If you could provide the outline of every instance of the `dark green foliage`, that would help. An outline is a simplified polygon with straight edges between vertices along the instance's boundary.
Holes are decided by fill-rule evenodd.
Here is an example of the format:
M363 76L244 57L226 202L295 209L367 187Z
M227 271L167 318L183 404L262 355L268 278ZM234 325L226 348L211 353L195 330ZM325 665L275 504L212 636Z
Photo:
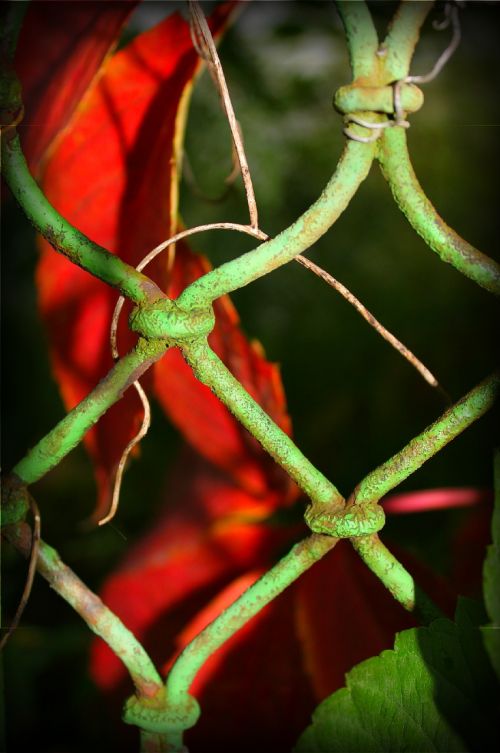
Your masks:
M313 722L299 740L294 753L344 753L385 751L423 753L427 751L497 751L500 744L499 732L494 728L495 710L498 698L498 688L484 649L479 628L482 610L473 602L463 600L459 603L455 623L445 619L436 620L429 628L416 628L397 634L394 650L387 651L356 666L346 677L347 686L323 701L314 713Z
M498 448L495 453L494 467L495 479L495 506L492 519L492 543L488 548L483 571L483 586L486 609L492 622L483 628L484 642L489 655L498 677L500 678L500 452Z

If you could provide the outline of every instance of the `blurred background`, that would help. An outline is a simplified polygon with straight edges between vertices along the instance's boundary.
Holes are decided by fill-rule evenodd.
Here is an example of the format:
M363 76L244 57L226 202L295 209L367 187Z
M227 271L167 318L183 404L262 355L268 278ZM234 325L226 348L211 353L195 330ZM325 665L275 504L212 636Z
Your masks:
M262 343L269 359L280 364L297 445L346 495L368 471L392 455L443 411L447 404L336 292L298 264L291 263L233 295L245 332ZM343 147L342 121L331 105L336 88L351 81L345 42L333 2L245 2L243 11L224 39L219 49L236 113L242 127L263 230L272 236L290 224L316 199L332 173ZM306 254L342 282L429 367L455 401L495 367L498 360L497 306L493 297L437 258L411 229L396 206L376 165L336 226ZM424 109L412 116L408 139L415 170L425 191L447 223L488 255L499 259L498 225L499 87L498 3L469 2L461 14L463 40L456 54L435 81L425 86ZM112 732L86 669L90 634L76 614L38 578L25 614L3 657L8 750L67 751L113 750ZM83 532L80 524L93 510L95 491L91 466L80 447L33 489L42 513L43 536L90 587L96 589L160 509L165 482L182 442L161 411L153 404L153 427L125 476L118 515L111 526ZM8 197L2 206L3 370L2 467L7 470L64 415L46 355L46 337L38 318L33 275L37 257L33 231ZM246 200L239 180L219 202L231 164L229 132L209 76L205 72L196 84L185 138L190 173L182 181L180 207L187 227L215 221L247 222ZM495 419L488 415L402 485L403 490L450 486L491 487ZM452 567L446 543L463 520L464 512L432 513L389 520L387 533L445 575ZM214 266L253 247L252 240L229 232L198 236L192 246L206 253ZM13 614L25 579L26 564L5 545L3 549L4 625ZM434 31L430 22L443 12L439 4L426 25L410 72L426 73L449 42L449 31ZM123 41L157 22L181 3L145 2L134 14ZM381 35L397 4L392 2L370 2ZM93 724L86 723L84 709L92 708Z

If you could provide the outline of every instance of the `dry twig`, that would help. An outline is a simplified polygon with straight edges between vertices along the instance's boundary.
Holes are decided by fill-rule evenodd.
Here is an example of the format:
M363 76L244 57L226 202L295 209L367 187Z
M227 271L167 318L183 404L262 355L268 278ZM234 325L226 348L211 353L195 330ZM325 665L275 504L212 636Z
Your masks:
M111 502L108 512L105 516L98 521L98 525L101 526L111 521L114 517L118 508L121 485L124 470L127 459L133 449L146 435L150 427L151 421L151 412L149 400L138 380L133 385L141 401L143 408L143 418L140 429L137 433L130 441L123 452L118 465L115 477Z
M250 218L250 224L252 228L258 228L258 213L253 186L239 126L235 115L222 67L213 38L203 13L200 8L197 0L189 0L190 26L193 43L199 55L206 63L211 76L218 90L229 125L241 172L246 194Z
M439 387L439 383L434 376L420 360L402 343L378 321L358 299L345 286L324 270L302 255L298 255L295 259L305 267L313 272L324 280L344 297L373 328L405 358L421 375L432 387Z

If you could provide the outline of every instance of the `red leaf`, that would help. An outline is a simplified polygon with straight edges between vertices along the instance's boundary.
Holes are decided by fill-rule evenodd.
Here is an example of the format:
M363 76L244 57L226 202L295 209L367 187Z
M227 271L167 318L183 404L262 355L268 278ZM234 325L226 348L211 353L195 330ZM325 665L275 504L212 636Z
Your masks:
M154 246L174 230L177 210L177 159L176 130L182 126L182 115L198 63L187 24L176 14L135 39L132 43L107 61L102 74L82 100L72 121L57 143L45 172L43 187L48 198L62 215L94 240L134 265ZM109 350L108 335L112 308L117 297L112 290L53 251L43 240L37 278L42 313L48 324L53 367L67 408L71 408L88 393L112 366ZM136 430L140 417L140 406L132 391L128 391L119 405L115 405L87 436L85 441L94 461L99 488L99 502L96 517L107 508L114 471L123 449ZM216 30L222 27L234 4L228 3L217 7L213 21ZM120 343L122 351L132 343L123 315ZM159 283L164 282L164 265L159 264L150 271Z
M201 459L191 454L178 465L167 494L168 509L151 530L129 553L119 569L108 578L102 591L102 599L125 623L159 662L163 664L174 651L174 641L179 631L200 607L230 581L258 563L264 567L271 562L272 553L290 538L290 530L263 525L261 519L274 510L275 500L271 494L265 499L256 499L234 486L232 482ZM91 667L94 678L101 687L111 689L126 676L123 665L101 640L93 643Z
M408 514L443 509L453 509L474 506L482 502L489 501L492 497L492 490L480 489L473 487L461 487L457 488L439 488L415 491L392 495L383 500L383 506L386 513L393 514Z
M122 0L118 2L38 2L31 0L21 31L15 59L15 68L22 84L25 109L24 121L18 129L28 161L33 172L37 171L40 162L57 133L67 124L76 106L98 71L104 59L111 51L127 18L136 5L136 0Z

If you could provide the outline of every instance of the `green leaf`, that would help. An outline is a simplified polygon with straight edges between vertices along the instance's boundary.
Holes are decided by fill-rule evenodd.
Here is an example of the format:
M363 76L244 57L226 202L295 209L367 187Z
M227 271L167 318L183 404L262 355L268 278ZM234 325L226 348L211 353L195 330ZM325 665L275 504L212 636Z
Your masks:
M498 688L483 646L481 633L478 626L483 618L479 605L463 600L458 605L455 623L446 619L437 620L428 627L416 628L397 634L394 648L357 665L346 677L346 687L336 692L320 704L313 715L313 721L298 741L295 753L403 752L452 751L491 751L500 749L500 737L496 728Z
M497 675L500 679L500 449L496 449L494 457L495 496L495 501L492 519L492 543L488 548L483 570L483 590L486 609L491 622L482 628L485 646Z

